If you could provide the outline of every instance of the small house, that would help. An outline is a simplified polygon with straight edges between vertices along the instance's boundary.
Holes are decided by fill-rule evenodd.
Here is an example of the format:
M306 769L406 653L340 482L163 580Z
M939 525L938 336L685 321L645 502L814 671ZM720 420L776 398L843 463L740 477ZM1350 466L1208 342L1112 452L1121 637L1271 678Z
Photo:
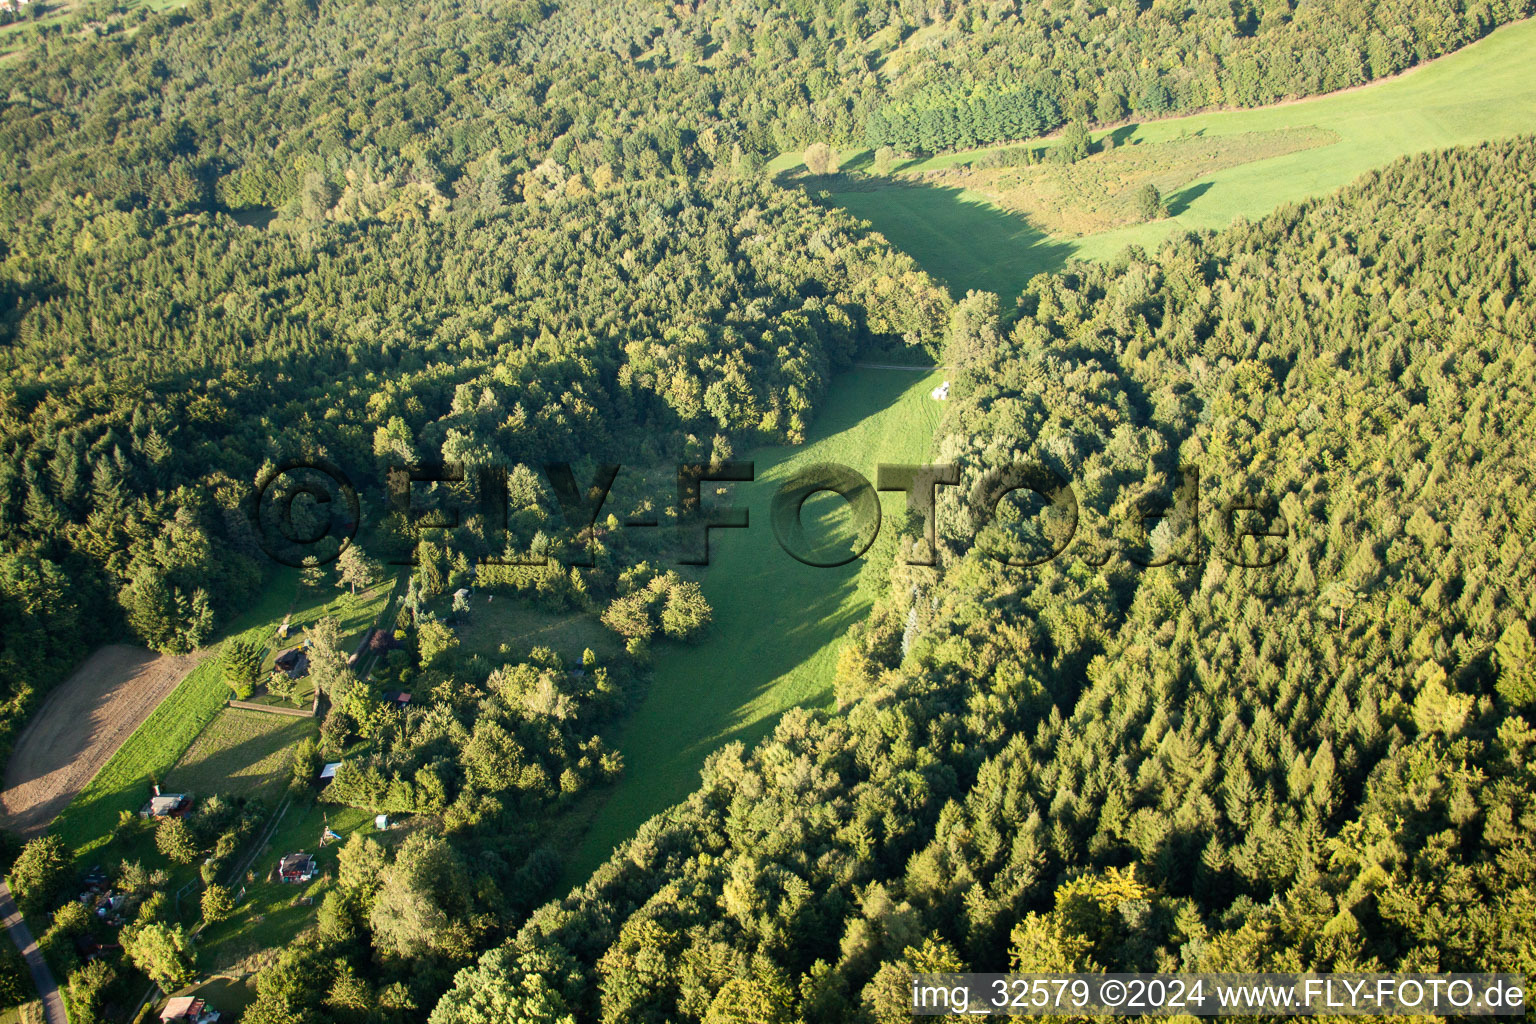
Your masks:
M292 679L298 679L308 674L309 661L305 648L301 646L292 648L279 655L274 662L274 669L285 673Z
M281 882L299 884L308 883L314 876L316 872L314 857L303 853L295 853L283 857L279 865L279 873Z
M160 1015L160 1020L165 1024L213 1024L220 1019L221 1013L208 1008L204 999L194 996L181 996L170 999Z
M159 818L175 816L184 816L191 808L193 802L190 795L179 793L163 794L157 784L153 789L153 794L150 800L140 811L140 816L144 818Z
M376 830L384 831L390 829L390 822L387 814L378 814L375 819L375 826Z
M402 709L408 705L412 699L412 694L408 692L394 691L388 691L382 695L383 702L387 705L392 705Z
M322 768L319 774L319 783L322 788L334 780L337 772L341 766L342 762L326 763Z

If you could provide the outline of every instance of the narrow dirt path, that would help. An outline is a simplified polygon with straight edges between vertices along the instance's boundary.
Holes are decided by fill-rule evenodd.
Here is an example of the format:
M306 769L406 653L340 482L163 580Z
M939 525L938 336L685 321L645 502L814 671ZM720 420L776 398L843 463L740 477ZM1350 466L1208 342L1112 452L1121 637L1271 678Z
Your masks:
M14 943L25 959L43 1006L45 1019L50 1024L68 1024L68 1017L55 979L19 910L6 883L0 880L0 916Z

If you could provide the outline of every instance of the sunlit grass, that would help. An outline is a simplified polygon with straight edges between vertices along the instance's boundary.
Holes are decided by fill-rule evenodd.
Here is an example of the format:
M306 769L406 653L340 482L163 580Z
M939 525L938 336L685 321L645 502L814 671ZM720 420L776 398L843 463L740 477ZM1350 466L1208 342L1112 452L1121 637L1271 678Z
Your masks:
M883 522L873 545L861 559L838 569L804 566L780 548L768 518L772 496L799 468L830 461L856 470L874 483L877 464L925 462L943 405L929 395L946 374L859 369L836 378L805 446L763 448L746 456L755 461L756 482L732 485L733 493L719 503L747 506L751 520L747 530L714 530L710 544L711 563L701 584L715 614L708 640L697 646L658 646L652 687L642 705L607 736L625 756L625 776L615 785L593 795L586 812L591 815L584 840L567 871L567 879L580 881L647 818L680 800L696 787L706 754L735 739L750 744L765 734L783 711L795 706L831 708L833 671L840 639L851 624L864 618L885 585L899 545L897 525L903 518L905 495L882 494ZM807 537L813 544L845 519L838 498L807 503Z

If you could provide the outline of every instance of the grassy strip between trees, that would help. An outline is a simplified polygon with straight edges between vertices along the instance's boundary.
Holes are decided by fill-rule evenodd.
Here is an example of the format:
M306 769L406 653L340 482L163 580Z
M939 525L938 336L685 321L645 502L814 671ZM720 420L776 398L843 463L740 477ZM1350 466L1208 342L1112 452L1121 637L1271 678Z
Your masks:
M711 564L700 583L715 615L708 639L696 647L663 647L656 652L652 686L642 705L615 728L609 738L625 756L624 777L602 793L585 838L566 870L568 881L582 880L645 820L688 795L709 752L734 739L750 743L764 735L783 711L795 706L829 707L837 650L846 627L864 618L885 584L898 550L905 495L882 494L882 526L865 557L839 568L813 568L797 562L778 546L768 515L772 495L795 471L821 461L847 465L874 482L877 463L924 462L943 407L930 393L947 374L861 369L836 378L805 446L755 450L756 482L736 485L733 495L719 502L749 507L749 529L713 532L710 547ZM804 523L813 541L821 528L846 526L843 501L827 494L806 502Z
M1070 258L1104 259L1133 244L1152 249L1176 231L1224 227L1236 217L1258 218L1280 205L1320 195L1398 157L1439 147L1479 142L1536 130L1536 78L1530 71L1531 54L1536 48L1536 20L1506 26L1483 40L1429 64L1369 86L1292 103L1144 122L1092 133L1096 144L1113 134L1116 148L1309 127L1337 132L1339 142L1185 177L1175 165L1153 179L1167 200L1173 217L1079 236L1047 234L1028 219L997 205L984 180L963 181L952 172L1000 146L896 163L895 174L936 172L937 180L914 177L809 179L812 193L824 188L833 203L866 220L959 296L973 288L995 291L1008 303L1034 274L1059 270ZM838 155L844 171L869 170L871 152L854 148ZM800 154L784 154L769 167L783 172L801 166ZM1061 214L1097 198L1065 194ZM1055 140L1034 140L1037 147L1053 147Z

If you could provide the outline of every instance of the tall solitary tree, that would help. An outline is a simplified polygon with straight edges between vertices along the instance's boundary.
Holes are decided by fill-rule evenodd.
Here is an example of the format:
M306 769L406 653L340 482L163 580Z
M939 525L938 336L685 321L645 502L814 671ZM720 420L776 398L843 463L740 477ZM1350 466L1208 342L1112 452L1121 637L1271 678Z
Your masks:
M366 588L380 576L380 566L360 546L354 543L343 550L337 560L338 579L337 586L349 586L354 597L360 587Z
M811 174L819 176L835 172L837 168L836 155L826 143L816 142L807 147L804 153L805 166Z
M259 644L240 638L234 638L225 645L223 664L224 680L237 699L246 699L252 694L259 678L263 652Z

